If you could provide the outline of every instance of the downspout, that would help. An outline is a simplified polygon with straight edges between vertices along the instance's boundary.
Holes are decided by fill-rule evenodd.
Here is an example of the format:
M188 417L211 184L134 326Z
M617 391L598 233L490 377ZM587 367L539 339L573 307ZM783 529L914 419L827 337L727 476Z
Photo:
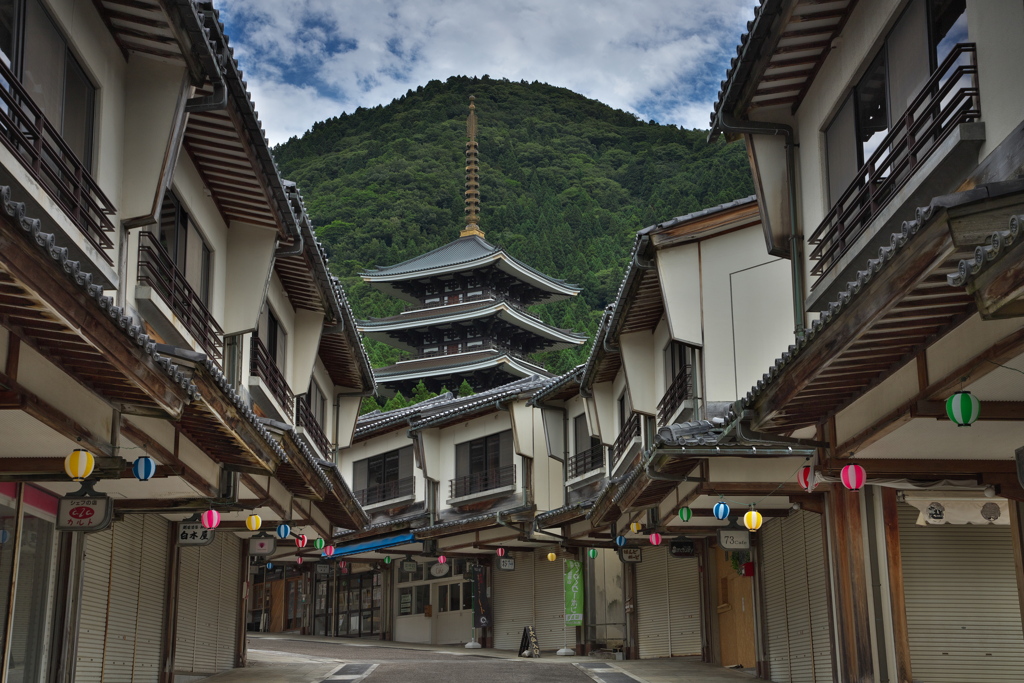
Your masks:
M223 73L228 58L222 46L217 45L210 37L215 32L209 24L217 21L214 16L205 12L198 11L192 1L179 1L177 5L180 12L191 12L193 21L183 21L194 51L202 62L213 85L213 93L207 96L193 97L186 101L185 109L186 113L195 113L225 109L228 101L228 89Z
M790 222L790 250L793 288L793 303L795 334L798 339L802 339L805 332L803 269L802 268L802 238L798 232L796 196L794 137L792 127L785 124L755 121L740 121L733 116L723 112L718 117L717 127L724 132L752 135L780 135L785 137L787 183L788 187Z
M278 249L274 253L275 258L292 256L301 254L304 250L304 237L302 229L302 221L296 215L293 201L297 199L297 194L296 183L289 181L283 181L285 193L288 195L289 211L292 216L292 220L295 230L294 235L297 239L296 243L290 247Z
M536 517L532 522L531 531L531 537L538 533L547 535L559 539L563 542L568 542L573 540L564 536L538 528L538 523Z

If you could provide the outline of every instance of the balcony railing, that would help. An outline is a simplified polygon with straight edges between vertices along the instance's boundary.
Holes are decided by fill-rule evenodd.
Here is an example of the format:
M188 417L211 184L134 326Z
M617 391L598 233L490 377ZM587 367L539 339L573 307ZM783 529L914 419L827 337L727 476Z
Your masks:
M632 413L626 421L621 430L612 447L612 459L613 463L617 462L628 449L633 440L640 436L640 428L639 415L636 413Z
M296 423L303 428L324 457L332 458L332 449L330 440L324 432L322 426L313 414L309 404L309 393L296 397Z
M450 480L450 498L459 498L490 490L515 485L515 465L508 466L492 469L460 477Z
M688 399L693 398L693 379L690 365L685 365L675 377L657 407L657 420L659 425L664 425L672 417L683 402Z
M115 230L110 217L116 210L86 168L32 99L10 68L0 60L0 141L20 160L33 176L61 208L107 264L113 266L113 258L109 252L114 246L109 234Z
M857 174L856 178L807 241L816 247L809 253L813 263L811 274L818 276L827 275L895 195L958 125L981 119L975 44L958 44L924 85L920 94L916 97Z
M364 506L413 495L415 490L415 478L410 476L393 481L365 488L357 491L353 494L360 504Z
M257 376L263 380L273 396L284 410L289 418L293 417L294 396L278 366L261 340L254 335L251 340L250 365L250 375Z
M604 446L600 444L591 447L581 452L569 456L567 467L567 478L572 479L601 468L604 464Z
M151 288L158 293L179 320L209 357L219 363L223 355L223 330L208 309L202 299L189 284L184 274L178 270L154 233L141 230L139 237L138 282Z

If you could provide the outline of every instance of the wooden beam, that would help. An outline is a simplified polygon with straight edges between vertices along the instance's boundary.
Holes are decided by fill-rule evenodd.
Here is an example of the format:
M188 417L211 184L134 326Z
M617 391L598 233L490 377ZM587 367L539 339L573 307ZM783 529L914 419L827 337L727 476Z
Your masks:
M215 482L210 482L190 466L181 461L177 455L157 442L142 429L122 416L121 421L121 435L144 449L146 453L166 467L195 489L199 495L214 498L219 495L219 486Z
M0 481L24 481L28 482L39 481L45 481L52 482L57 481L68 482L69 478L64 469L64 458L22 458L12 457L10 458L0 458ZM126 476L132 476L129 469L125 470L125 461L119 457L96 457L95 462L95 469L89 479L117 479ZM165 470L162 476L168 476Z
M1015 475L1015 464L1013 460L937 460L928 458L916 459L883 459L857 458L856 462L864 467L870 477L936 479L952 477L977 477L983 474ZM847 459L836 459L822 466L821 472L829 476L838 476L842 467L849 463Z
M240 482L260 498L268 501L265 505L276 512L283 519L288 520L290 516L286 508L278 503L271 495L268 489L263 487L254 479L253 475L244 473L240 475Z
M1024 401L983 401L977 420L982 421L1024 421ZM914 410L914 417L925 418L934 418L944 420L948 419L944 401L918 401Z
M893 636L896 662L896 681L910 683L912 680L909 632L907 620L899 527L899 519L896 489L889 487L878 487L882 500L882 508Z
M869 588L865 569L864 540L861 513L861 496L840 486L832 486L827 495L831 556L833 564L832 574L835 588L835 614L838 630L835 641L838 667L847 683L874 683L873 646L870 633Z

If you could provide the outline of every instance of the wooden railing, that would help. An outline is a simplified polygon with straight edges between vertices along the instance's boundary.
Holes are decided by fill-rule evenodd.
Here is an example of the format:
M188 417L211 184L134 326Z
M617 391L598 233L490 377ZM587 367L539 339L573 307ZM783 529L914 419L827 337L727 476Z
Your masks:
M639 415L636 413L632 413L626 421L621 430L612 447L612 463L618 462L619 458L627 451L632 441L640 435L640 430Z
M156 291L209 357L219 363L223 356L223 330L200 297L191 286L182 272L178 270L154 233L142 230L139 234L138 282Z
M683 402L688 399L693 398L693 377L690 365L685 365L676 375L657 407L657 419L659 426L664 425L672 417Z
M250 374L260 377L266 384L271 393L285 411L289 418L293 417L294 396L278 366L261 340L255 334L251 340L250 365Z
M458 498L502 487L515 485L515 465L508 466L492 469L456 478L450 480L450 498Z
M415 478L411 476L369 487L353 492L354 496L361 505L370 505L406 496L413 495L415 488Z
M854 181L838 200L822 222L809 237L808 242L814 247L809 256L814 263L810 272L818 277L812 288L835 267L871 222L958 125L981 119L975 44L958 44L928 80L918 95L858 172Z
M304 429L324 458L333 459L333 451L330 440L324 432L322 426L313 414L309 404L309 393L296 397L296 423Z
M9 67L0 60L0 140L21 162L60 207L107 264L114 265L112 254L113 242L109 235L115 227L109 217L115 213L115 207L101 190L91 174L37 105Z
M604 465L604 446L599 443L579 453L570 455L567 465L567 478L570 479L578 477L600 468Z

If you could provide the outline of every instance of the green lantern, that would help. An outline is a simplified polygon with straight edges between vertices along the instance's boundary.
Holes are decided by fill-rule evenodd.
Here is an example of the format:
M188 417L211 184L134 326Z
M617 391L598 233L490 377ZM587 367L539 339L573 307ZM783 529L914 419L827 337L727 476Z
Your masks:
M980 411L980 401L968 391L958 391L946 400L946 410L948 418L961 427L969 426L978 419Z
M680 519L684 522L688 522L692 517L692 510L688 507L682 507L679 511L679 515Z
M595 548L590 548L587 553L589 558L594 559L598 558L598 550Z
M321 538L317 538L314 542L314 546L316 550L321 550L323 549L325 545L325 541Z
M390 565L392 561L392 559L389 555L384 558L384 562L386 565Z

